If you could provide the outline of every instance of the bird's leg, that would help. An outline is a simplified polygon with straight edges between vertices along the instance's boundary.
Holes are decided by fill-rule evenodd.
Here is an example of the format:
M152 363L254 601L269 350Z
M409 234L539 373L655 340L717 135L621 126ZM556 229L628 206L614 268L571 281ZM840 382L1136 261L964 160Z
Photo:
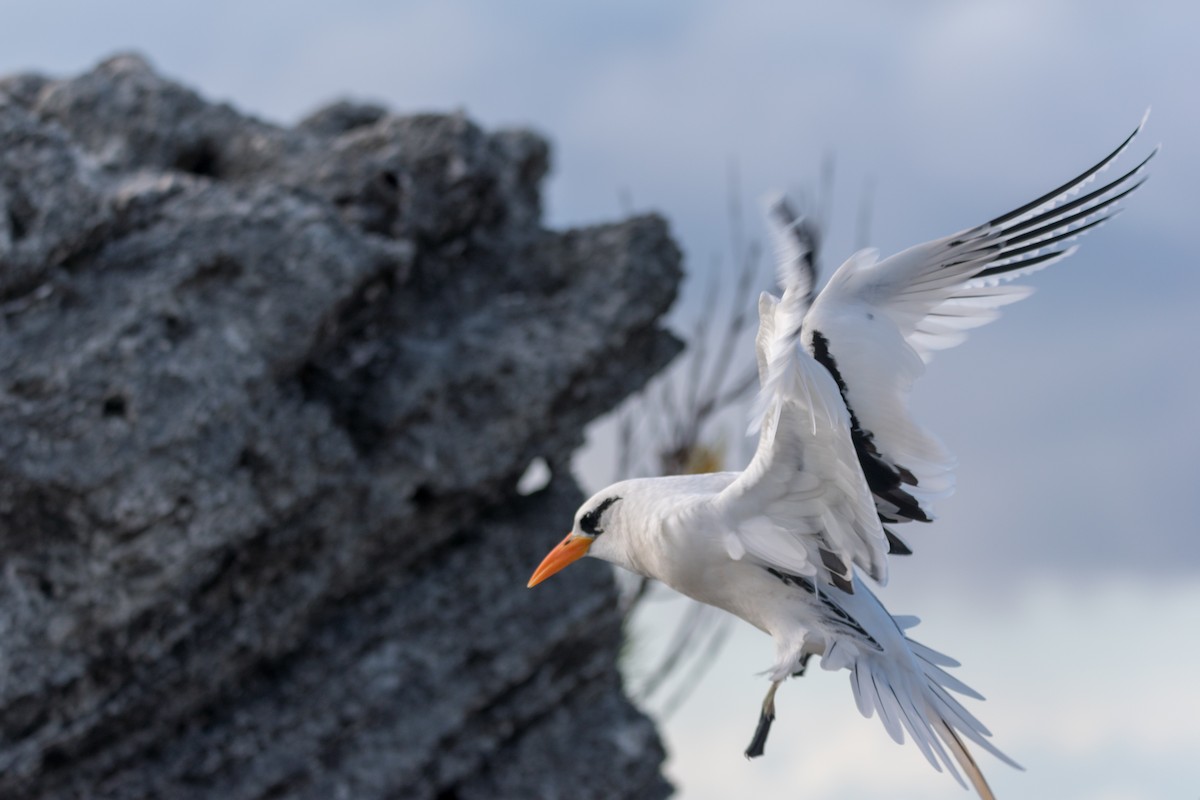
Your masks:
M774 696L782 680L772 682L762 705L760 716L756 729L751 742L745 752L745 756L749 759L763 755L765 743L769 733L771 725L775 718Z
M773 681L763 702L759 721L751 743L744 753L748 759L764 755L764 747L771 725L775 718L774 697L776 690L782 681ZM797 670L792 673L792 677L799 677L803 676L812 653L806 653L800 658Z

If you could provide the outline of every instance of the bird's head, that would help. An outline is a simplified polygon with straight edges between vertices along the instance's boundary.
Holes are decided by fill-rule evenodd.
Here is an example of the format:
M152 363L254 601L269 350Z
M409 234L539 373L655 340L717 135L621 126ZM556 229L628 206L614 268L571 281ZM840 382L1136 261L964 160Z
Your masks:
M582 505L576 513L572 530L544 559L527 584L530 588L545 580L586 555L612 560L608 555L608 541L604 537L606 530L611 530L619 511L619 502L623 498L613 490L617 487L611 487L594 496Z

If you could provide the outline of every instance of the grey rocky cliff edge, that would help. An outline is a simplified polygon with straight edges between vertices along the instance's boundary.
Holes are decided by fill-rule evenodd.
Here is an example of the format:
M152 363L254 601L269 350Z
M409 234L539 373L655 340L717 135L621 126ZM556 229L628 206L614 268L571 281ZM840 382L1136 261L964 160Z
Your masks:
M664 366L680 346L659 324L680 278L679 253L657 216L559 233L542 228L539 190L550 160L546 142L525 130L484 131L460 115L399 117L370 105L335 104L289 129L257 121L161 77L136 56L118 56L69 81L24 74L0 80L0 798L593 798L666 796L657 732L624 698L615 664L620 634L611 574L594 561L531 592L523 586L532 569L566 529L581 495L567 471L583 427ZM543 491L521 498L516 480L537 455L547 459L556 478Z

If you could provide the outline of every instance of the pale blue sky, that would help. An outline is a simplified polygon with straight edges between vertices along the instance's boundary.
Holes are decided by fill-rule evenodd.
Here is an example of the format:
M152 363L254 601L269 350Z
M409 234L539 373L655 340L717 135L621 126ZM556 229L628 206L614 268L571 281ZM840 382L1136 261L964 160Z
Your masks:
M621 193L669 218L695 270L704 271L725 251L726 172L731 157L739 162L748 212L767 189L811 189L824 153L835 153L838 166L826 268L850 254L861 186L876 185L872 243L885 253L983 221L1057 185L1111 149L1153 107L1138 155L1163 142L1150 179L1119 220L1088 237L1077 256L1031 279L1039 293L934 362L916 393L922 419L960 456L959 493L942 504L939 523L908 534L918 555L895 567L885 598L894 611L926 618L917 637L965 662L959 674L991 699L972 707L1028 773L985 762L985 770L1004 797L1192 798L1200 789L1200 690L1175 664L1196 663L1200 605L1200 538L1194 509L1200 447L1200 327L1195 309L1200 280L1191 245L1200 170L1200 6L1185 3L1047 2L896 3L636 2L246 2L0 2L0 73L34 69L57 75L78 73L118 49L137 49L170 76L271 121L290 122L330 99L346 95L383 102L399 111L463 109L487 126L525 124L548 134L555 146L546 210L554 226L610 219L619 214ZM962 797L950 779L934 774L915 750L890 744L877 720L859 721L843 676L820 675L781 692L781 716L769 758L747 767L739 754L764 686L751 674L771 661L768 640L748 629L739 634L696 701L669 728L673 773L685 798L721 797L752 785L760 797ZM606 467L594 458L584 477L597 481Z

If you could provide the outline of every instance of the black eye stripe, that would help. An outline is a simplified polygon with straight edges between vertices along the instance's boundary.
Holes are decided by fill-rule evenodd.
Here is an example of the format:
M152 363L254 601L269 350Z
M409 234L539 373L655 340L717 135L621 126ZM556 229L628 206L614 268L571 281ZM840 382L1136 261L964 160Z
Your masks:
M603 533L603 529L599 528L601 517L605 510L621 498L617 496L607 498L596 507L584 515L580 520L580 528L585 534L596 536Z

